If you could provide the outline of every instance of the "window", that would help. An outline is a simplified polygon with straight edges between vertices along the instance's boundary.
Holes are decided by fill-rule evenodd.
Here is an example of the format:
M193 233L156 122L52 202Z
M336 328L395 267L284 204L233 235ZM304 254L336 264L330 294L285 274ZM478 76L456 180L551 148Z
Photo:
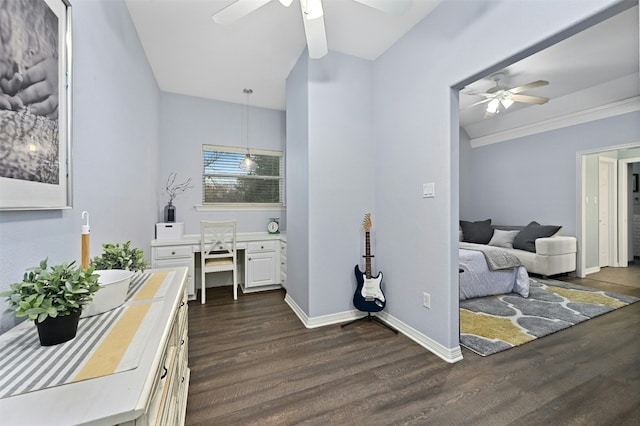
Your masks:
M246 149L233 147L203 145L203 172L202 176L203 200L203 205L264 206L282 206L284 189L284 164L282 151L258 150L251 150L251 157L257 164L256 170L250 171L241 169L239 165L246 155Z

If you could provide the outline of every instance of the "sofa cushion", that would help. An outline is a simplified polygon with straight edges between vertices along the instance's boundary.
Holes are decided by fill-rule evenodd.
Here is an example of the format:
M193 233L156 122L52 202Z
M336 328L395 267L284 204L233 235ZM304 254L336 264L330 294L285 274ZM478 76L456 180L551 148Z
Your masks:
M562 226L548 225L543 226L534 221L533 221L518 233L513 242L513 248L532 252L536 252L535 241L538 238L542 238L549 237L557 233Z
M488 245L493 246L505 248L513 248L513 241L520 231L516 230L507 231L505 230L495 229L492 237L488 244Z
M470 222L461 220L460 225L462 228L463 240L461 241L480 244L487 244L491 239L494 231L491 225L491 218L483 221Z

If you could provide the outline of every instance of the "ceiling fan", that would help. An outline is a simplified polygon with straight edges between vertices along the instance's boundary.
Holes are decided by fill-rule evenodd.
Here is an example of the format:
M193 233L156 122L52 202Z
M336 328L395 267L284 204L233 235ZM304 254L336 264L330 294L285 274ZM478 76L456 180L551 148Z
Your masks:
M310 58L316 59L325 56L328 52L324 20L324 13L322 4L322 0L300 0L300 3L308 49ZM249 14L272 0L238 0L217 12L212 15L213 20L219 24L229 24ZM357 2L384 12L400 15L407 11L411 4L411 0L352 0ZM283 6L288 7L292 4L293 0L278 0Z
M468 95L476 95L483 96L486 98L467 107L468 108L485 103L487 104L485 117L500 113L500 105L506 110L515 102L534 104L544 104L548 102L550 98L528 95L519 94L537 87L545 86L550 82L543 80L539 80L523 85L508 89L500 84L500 80L506 76L504 72L493 74L490 78L495 82L495 86L489 89L485 92L469 92Z

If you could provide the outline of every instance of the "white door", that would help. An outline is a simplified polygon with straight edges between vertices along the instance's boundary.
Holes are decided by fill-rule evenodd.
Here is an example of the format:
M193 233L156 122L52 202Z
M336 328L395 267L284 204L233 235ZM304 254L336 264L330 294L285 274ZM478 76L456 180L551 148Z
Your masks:
M608 165L606 162L600 161L599 164L599 244L599 266L602 267L609 266L609 241L610 237L609 232L609 217L608 213L609 197L608 188L609 184Z
M599 157L599 174L598 178L599 186L598 202L599 226L599 267L613 266L617 266L617 253L615 249L617 245L616 206L617 201L616 192L617 183L616 178L616 160L608 157Z

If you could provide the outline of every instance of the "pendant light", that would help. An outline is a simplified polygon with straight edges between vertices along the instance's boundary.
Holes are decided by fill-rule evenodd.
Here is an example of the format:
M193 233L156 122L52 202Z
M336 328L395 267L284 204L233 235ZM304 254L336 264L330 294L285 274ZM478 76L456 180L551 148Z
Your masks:
M248 88L243 89L243 93L245 93L247 98L246 102L245 115L245 135L247 150L247 152L244 159L240 162L239 167L244 170L251 171L255 171L257 165L255 161L251 157L249 147L249 96L253 93L253 89Z

